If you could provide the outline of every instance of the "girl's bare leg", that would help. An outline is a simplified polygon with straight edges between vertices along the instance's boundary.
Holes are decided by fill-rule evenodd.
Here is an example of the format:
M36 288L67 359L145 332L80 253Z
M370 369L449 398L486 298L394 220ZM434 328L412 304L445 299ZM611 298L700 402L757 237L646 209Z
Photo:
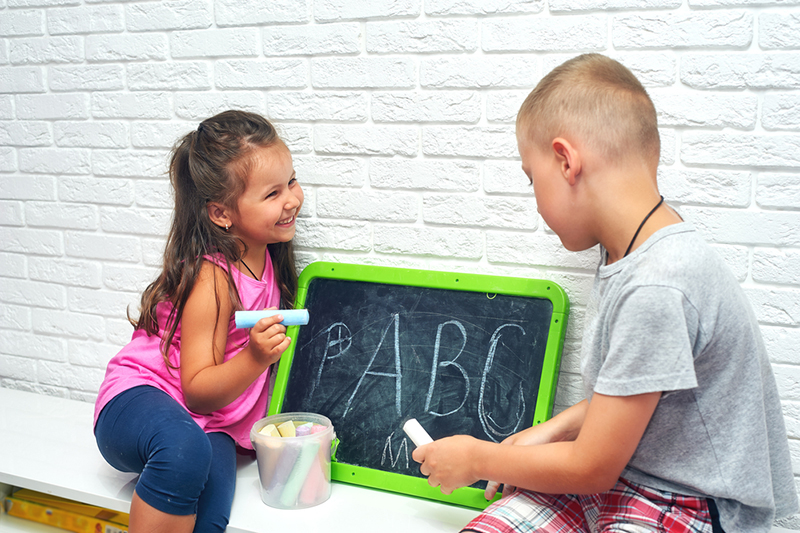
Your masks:
M195 522L195 515L174 515L162 512L156 509L145 502L134 491L131 503L129 529L129 533L192 533Z

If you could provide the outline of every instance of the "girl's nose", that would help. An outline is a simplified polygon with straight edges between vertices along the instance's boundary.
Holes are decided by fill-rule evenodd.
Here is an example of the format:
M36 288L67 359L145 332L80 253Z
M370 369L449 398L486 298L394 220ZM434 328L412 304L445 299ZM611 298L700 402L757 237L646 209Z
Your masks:
M301 201L297 194L291 192L288 196L287 201L285 205L285 209L288 210L296 209L300 205Z

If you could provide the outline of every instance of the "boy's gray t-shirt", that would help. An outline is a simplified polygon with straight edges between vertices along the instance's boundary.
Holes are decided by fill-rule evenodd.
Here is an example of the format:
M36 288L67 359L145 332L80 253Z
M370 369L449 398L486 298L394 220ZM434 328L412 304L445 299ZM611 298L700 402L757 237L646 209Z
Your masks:
M596 392L613 397L664 391L640 444L622 475L631 482L686 495L712 497L719 508L721 523L726 531L769 531L774 518L794 513L798 506L783 418L776 384L754 313L741 287L719 257L686 222L661 229L627 257L598 269L587 310L581 369L587 400Z

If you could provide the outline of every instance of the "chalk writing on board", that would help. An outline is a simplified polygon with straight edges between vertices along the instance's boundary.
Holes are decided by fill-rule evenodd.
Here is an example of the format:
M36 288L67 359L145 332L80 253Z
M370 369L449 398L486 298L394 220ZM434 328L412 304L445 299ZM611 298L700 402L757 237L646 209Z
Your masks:
M487 377L491 371L497 344L500 340L500 331L507 327L518 327L524 336L525 332L522 327L516 324L505 324L496 329L490 341L490 347L484 368L481 383L478 406L478 414L484 431L494 439L506 437L514 433L518 430L525 411L525 401L521 383L519 389L519 401L516 413L516 422L512 425L510 424L503 428L496 423L490 412L487 412L484 401L487 383Z
M314 392L320 381L325 363L328 359L334 359L343 355L350 348L352 341L349 328L341 322L337 322L327 327L324 331L327 335L324 351L317 376L312 386L311 393L312 398ZM332 355L328 351L332 349L338 349L338 352ZM332 340L332 332L336 331L337 337ZM342 335L342 330L346 331L344 338Z
M388 452L390 466L395 468L402 457L404 460L404 468L408 468L409 464L409 457L407 441L405 437L403 437L400 445L397 451L397 456L395 459L392 444L392 438L395 433L393 431L386 439L383 449L381 461L381 466L385 466L387 453Z
M438 325L434 344L432 364L424 410L429 414L438 417L446 416L456 413L464 407L470 390L470 379L464 367L456 362L467 343L467 331L458 320L450 320ZM402 417L402 364L400 354L400 314L394 313L384 329L368 363L345 404L342 419L346 418L351 409L352 403L367 376L390 378L395 380L395 404L398 418ZM525 330L520 325L511 323L499 326L492 335L480 380L480 390L477 411L477 416L487 436L496 441L510 435L519 429L525 410L525 402L523 390L520 382L518 401L513 420L505 426L501 426L493 417L493 413L487 410L485 403L487 381L493 365L495 353L505 328L516 328L525 336ZM464 392L459 406L443 414L430 408L439 369L454 366L464 379ZM312 396L321 379L325 364L344 355L352 345L351 331L345 322L337 322L323 329L327 336L325 347L311 392ZM443 328L448 325L456 327L461 335L461 345L454 357L448 360L439 361L439 356L442 332ZM382 372L371 370L390 330L393 331L394 372ZM332 355L330 348L338 348L338 352ZM332 341L332 331L336 331L337 335Z
M424 410L432 416L445 416L453 414L463 408L470 390L469 385L469 377L464 367L456 362L467 342L466 330L460 322L453 320L438 325L434 348L432 366ZM402 398L402 365L400 355L399 335L400 319L399 314L394 314L391 321L383 331L380 341L373 352L371 358L346 403L342 418L346 418L353 401L366 376L395 378L395 403L398 417L402 416L401 402ZM524 329L516 324L503 324L493 333L480 382L480 390L477 413L486 434L496 440L495 437L503 438L517 431L520 425L525 408L525 402L521 384L519 390L519 402L513 423L501 428L494 419L491 412L487 412L484 402L488 375L491 371L497 344L500 340L500 331L507 327L516 327L525 335ZM440 413L430 409L431 401L435 388L436 378L440 368L444 368L453 365L462 375L464 382L464 390L463 397L459 406L445 413ZM350 329L345 323L337 322L324 329L328 336L325 348L311 393L312 396L322 376L325 363L344 355L351 345ZM442 328L447 325L457 326L462 336L462 343L456 355L451 360L439 361L439 353ZM371 371L371 369L391 327L394 326L394 337L395 373ZM330 356L329 349L333 347L339 347L339 352ZM331 342L331 333L335 329L339 336ZM345 337L341 337L342 329L348 333Z
M382 377L389 377L395 379L395 402L398 416L401 416L402 378L402 368L400 357L399 314L394 314L391 321L384 330L380 340L374 351L366 370L364 371L346 405L342 418L345 418L350 410L350 406L353 399L357 393L367 375ZM388 332L392 325L394 325L394 351L395 373L372 371L374 361L382 346Z
M310 283L304 304L312 317L308 325L300 328L281 410L321 413L331 419L340 442L336 462L421 477L418 465L409 459L409 442L400 439L404 421L414 416L435 439L456 434L468 434L480 439L498 441L532 423L553 304L547 299L322 278Z
M425 411L434 416L446 416L455 413L463 407L467 399L469 392L469 379L464 367L456 362L466 345L467 337L466 331L464 327L459 321L451 320L438 325L434 348L430 382L426 398ZM462 374L465 384L465 389L462 401L458 407L446 413L440 413L430 410L431 401L435 386L436 376L440 367L447 367L454 366ZM450 360L439 362L439 356L442 332L442 329L449 324L456 326L459 330L462 336L462 344L454 358Z

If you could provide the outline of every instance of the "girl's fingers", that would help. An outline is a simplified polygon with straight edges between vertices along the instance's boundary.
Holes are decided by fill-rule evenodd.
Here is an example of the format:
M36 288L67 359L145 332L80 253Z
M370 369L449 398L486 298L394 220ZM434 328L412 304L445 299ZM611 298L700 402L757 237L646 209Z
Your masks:
M284 338L280 341L276 347L276 350L280 353L281 353L287 349L291 341L290 337L284 336Z
M283 319L283 315L272 315L274 316L266 317L261 319L255 324L254 328L257 332L264 331L268 330L269 328L279 324ZM285 326L279 325L283 328Z
M265 346L268 351L272 352L284 345L289 346L287 341L289 338L283 333L278 333L273 335L266 339Z
M269 317L260 320L251 331L251 338L272 339L281 335L285 335L286 331L286 327L279 323L279 320L273 321L274 317Z

